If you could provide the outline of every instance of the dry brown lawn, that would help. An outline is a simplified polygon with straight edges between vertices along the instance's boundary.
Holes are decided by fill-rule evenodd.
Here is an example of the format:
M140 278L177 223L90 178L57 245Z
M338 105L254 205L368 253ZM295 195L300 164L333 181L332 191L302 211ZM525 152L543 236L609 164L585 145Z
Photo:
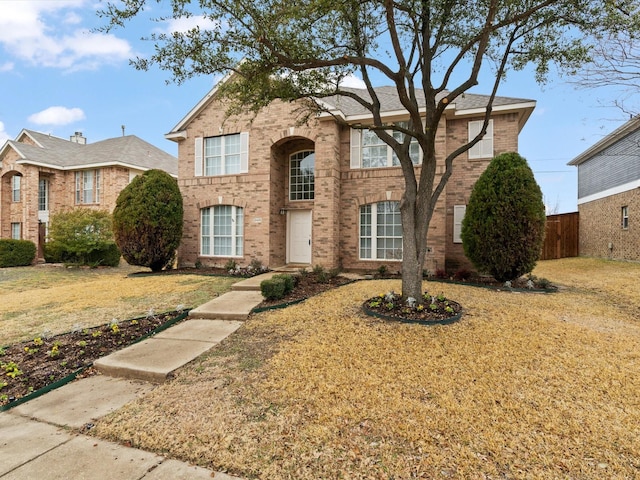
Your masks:
M401 287L398 280L363 281L344 286L286 309L253 315L241 329L215 349L181 370L175 379L99 422L95 434L245 477L268 479L441 479L631 479L640 477L640 264L583 259L542 262L534 273L563 286L557 294L536 294L497 292L482 288L427 282L424 288L459 301L467 312L459 323L446 326L424 326L388 323L362 315L359 305L370 296Z
M114 319L123 320L144 315L152 309L157 313L174 310L179 305L189 308L195 307L226 291L238 279L190 275L132 276L128 274L146 270L140 267L132 267L123 263L121 267L96 269L76 268L70 269L58 266L45 265L34 267L6 268L0 269L0 347L39 336L46 332L53 334L62 333L78 327L91 327L107 323Z

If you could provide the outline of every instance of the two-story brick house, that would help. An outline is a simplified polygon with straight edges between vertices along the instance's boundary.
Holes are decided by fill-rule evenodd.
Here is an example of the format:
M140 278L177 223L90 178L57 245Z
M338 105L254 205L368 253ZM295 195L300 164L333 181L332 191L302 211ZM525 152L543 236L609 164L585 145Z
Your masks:
M577 166L578 172L579 250L581 255L624 260L640 261L640 117L634 117L569 162L569 165Z
M226 107L214 88L165 136L179 145L178 181L184 199L185 213L184 235L179 252L179 264L224 265L230 258L245 266L254 258L271 267L299 264L358 270L374 270L383 264L392 271L399 270L402 256L402 232L399 209L404 183L402 172L390 149L371 131L360 128L371 121L371 115L357 103L343 97L324 99L325 106L331 113L320 114L301 126L298 121L300 105L275 101L255 115L225 117ZM489 129L484 139L456 161L455 170L437 206L428 235L429 250L425 267L431 271L447 266L453 269L466 264L460 237L460 224L473 185L495 154L517 150L519 133L535 107L535 101L500 97L495 99ZM467 94L448 107L438 130L437 149L440 175L443 171L445 156L477 134L481 126L488 96ZM376 89L383 102L383 115L386 122L400 122L409 119L391 87ZM416 143L412 153L417 171L421 168L421 153Z
M77 132L67 140L30 130L23 129L15 139L7 141L0 151L0 238L11 238L31 240L38 246L38 258L42 257L42 247L46 237L48 223L52 215L69 208L80 207L112 211L121 190L138 174L149 169L159 168L177 177L177 158L165 152L133 135L118 137L89 144L81 133Z

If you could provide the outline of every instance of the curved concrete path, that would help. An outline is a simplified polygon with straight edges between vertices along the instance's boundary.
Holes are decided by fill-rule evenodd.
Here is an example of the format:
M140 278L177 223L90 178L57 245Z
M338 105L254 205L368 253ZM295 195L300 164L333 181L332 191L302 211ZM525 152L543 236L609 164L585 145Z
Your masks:
M202 479L233 480L238 478L162 457L156 454L97 439L81 434L91 428L97 419L150 392L156 384L165 381L171 373L215 346L240 327L253 308L263 300L259 290L260 281L275 274L271 272L235 283L230 291L191 311L187 320L149 339L97 360L94 365L103 375L90 377L76 381L0 414L0 480L21 479L74 480L78 479L105 480L197 480Z

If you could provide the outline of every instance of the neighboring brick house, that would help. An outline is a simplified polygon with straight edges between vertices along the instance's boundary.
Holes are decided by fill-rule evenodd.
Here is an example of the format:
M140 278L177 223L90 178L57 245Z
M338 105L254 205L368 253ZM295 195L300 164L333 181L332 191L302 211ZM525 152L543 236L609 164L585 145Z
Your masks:
M11 238L31 240L38 246L38 258L42 258L48 224L52 215L65 209L79 207L112 211L121 190L138 174L153 168L164 170L177 177L177 158L132 135L119 137L88 144L82 134L77 132L67 140L25 129L13 140L7 141L0 151L0 238Z
M343 98L323 100L333 115L322 113L300 126L300 104L275 101L255 115L225 117L225 106L214 87L165 137L179 144L179 164L178 181L184 199L185 215L184 232L179 254L180 265L200 264L223 266L230 258L244 266L254 258L271 267L294 264L372 271L384 264L390 271L399 271L402 252L402 233L398 208L404 187L403 175L389 148L368 130L352 129L349 125L366 126L372 116L353 100ZM473 185L495 154L518 149L518 135L535 107L535 101L500 97L495 99L489 131L484 139L456 161L455 170L436 208L428 235L428 251L425 268L430 270L467 265L460 238L460 224ZM443 172L445 155L474 137L480 129L488 96L467 94L448 107L438 130L438 176ZM376 89L383 102L384 121L397 122L409 119L390 86ZM416 144L414 151L416 170L420 170L421 154Z
M640 117L634 117L571 161L569 165L578 166L579 250L581 255L615 259L640 261Z

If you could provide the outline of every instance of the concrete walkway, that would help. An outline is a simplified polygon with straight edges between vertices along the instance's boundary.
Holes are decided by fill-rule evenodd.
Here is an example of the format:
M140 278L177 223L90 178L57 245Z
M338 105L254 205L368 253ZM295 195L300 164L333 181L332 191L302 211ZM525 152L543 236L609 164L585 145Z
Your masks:
M235 283L231 291L190 311L188 319L149 339L97 360L93 365L103 374L76 381L0 414L0 479L95 480L195 480L204 479L233 480L238 478L162 457L156 454L89 437L81 434L91 428L96 420L131 401L144 396L176 370L212 348L240 327L252 309L263 300L259 290L260 282L275 273L271 272Z

